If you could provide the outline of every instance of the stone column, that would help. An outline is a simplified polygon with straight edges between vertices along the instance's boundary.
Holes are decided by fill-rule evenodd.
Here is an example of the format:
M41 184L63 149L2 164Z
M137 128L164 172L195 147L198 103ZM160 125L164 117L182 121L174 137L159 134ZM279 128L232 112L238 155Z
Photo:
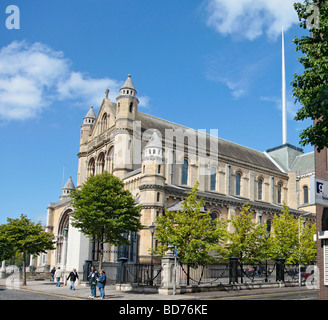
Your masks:
M3 278L5 278L5 260L3 260L1 265L0 274L0 279Z
M175 272L176 278L174 276L174 272L175 258L172 251L168 251L164 257L162 259L162 281L161 286L159 289L159 294L170 295L174 294L173 293L173 289L176 284L177 287L178 283L178 275L177 271L176 274Z

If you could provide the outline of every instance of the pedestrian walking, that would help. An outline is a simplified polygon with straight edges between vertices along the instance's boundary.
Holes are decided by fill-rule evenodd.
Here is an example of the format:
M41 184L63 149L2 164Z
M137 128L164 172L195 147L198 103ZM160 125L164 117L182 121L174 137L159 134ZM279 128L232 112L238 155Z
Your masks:
M91 298L95 298L96 296L96 287L97 283L96 279L98 278L98 272L95 267L93 267L92 265L91 270L88 276L90 288L91 290Z
M56 269L54 266L53 269L51 271L51 277L50 281L53 282L54 282L54 277L56 270Z
M61 271L59 266L58 268L55 272L55 276L56 280L57 281L56 286L59 287L61 286L60 279L62 276L62 269Z
M100 276L96 279L97 281L97 287L99 288L100 294L100 299L104 299L105 297L105 293L106 277L105 272L104 270L100 270Z
M68 281L70 278L71 283L70 290L75 290L74 284L77 279L79 279L78 275L75 268L74 268L72 272L71 271L67 278Z

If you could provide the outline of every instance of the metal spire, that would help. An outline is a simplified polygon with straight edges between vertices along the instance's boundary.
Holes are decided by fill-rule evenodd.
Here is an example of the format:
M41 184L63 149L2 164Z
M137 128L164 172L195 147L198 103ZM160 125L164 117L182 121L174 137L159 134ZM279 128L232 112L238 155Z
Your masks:
M285 61L285 55L284 36L284 30L282 26L282 143L285 144L287 143L287 119L286 100L286 80Z

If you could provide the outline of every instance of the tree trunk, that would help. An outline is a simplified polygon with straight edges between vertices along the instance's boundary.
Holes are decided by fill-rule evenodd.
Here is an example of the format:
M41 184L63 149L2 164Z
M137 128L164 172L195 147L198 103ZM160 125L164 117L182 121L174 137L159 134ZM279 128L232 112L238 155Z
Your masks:
M188 262L187 267L187 286L191 285L190 284L190 265Z
M99 265L99 272L102 268L103 257L103 253L104 247L103 240L102 238L100 245L100 250Z
M23 285L26 286L26 251L24 247L23 250Z

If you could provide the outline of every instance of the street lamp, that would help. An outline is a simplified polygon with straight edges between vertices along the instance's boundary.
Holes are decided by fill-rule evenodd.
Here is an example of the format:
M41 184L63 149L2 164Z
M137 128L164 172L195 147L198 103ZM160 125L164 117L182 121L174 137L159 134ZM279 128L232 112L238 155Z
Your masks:
M266 267L265 274L266 272L265 282L268 282L268 272L267 259L267 255L266 258L266 265L265 269ZM270 231L267 229L265 232L265 238L266 244L270 236Z
M149 226L149 228L151 235L151 270L150 281L150 285L153 285L153 239L155 231L156 226L155 226L153 221L152 225Z
M300 214L298 220L299 224L298 226L299 240L299 280L298 278L299 282L299 286L301 286L301 217L303 217L313 214L310 212L304 214L302 214L304 215Z

